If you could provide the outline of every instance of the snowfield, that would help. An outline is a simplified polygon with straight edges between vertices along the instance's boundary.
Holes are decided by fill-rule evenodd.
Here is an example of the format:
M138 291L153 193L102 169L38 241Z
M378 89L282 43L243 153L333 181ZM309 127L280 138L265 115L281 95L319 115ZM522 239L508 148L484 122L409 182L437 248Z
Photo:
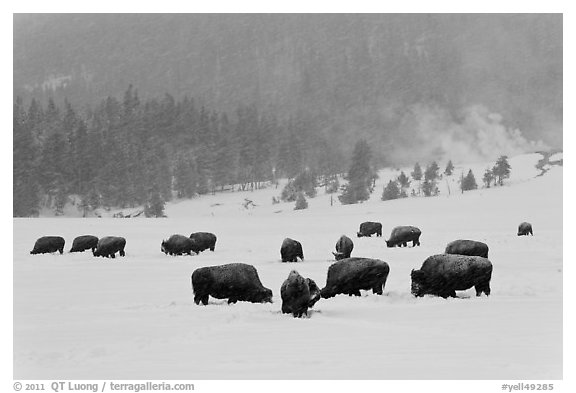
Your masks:
M554 166L541 177L534 166L541 157L540 153L511 158L512 177L505 186L460 193L456 181L472 167L479 186L487 163L456 167L454 176L440 180L441 196L380 202L382 187L400 171L383 171L370 201L345 207L322 193L309 201L308 210L294 211L292 202L272 205L271 198L280 194L281 187L249 192L232 192L168 204L165 219L61 218L14 219L14 379L472 379L562 379L562 166ZM320 300L303 320L281 314L280 286L293 268L323 288L336 241L344 233L355 241L352 256L380 258L391 266L383 297L364 291L362 297L339 296ZM427 256L442 253L447 243L456 239L473 239L488 243L493 269L491 297L476 297L474 289L458 292L458 299L414 298L410 293L410 270L419 268ZM274 292L274 304L234 303L211 298L208 307L194 305L190 277L195 268L233 262L252 263L257 269L262 283ZM29 255L36 238L46 235L64 236L68 251L75 236L87 234L124 236L127 240L126 257L113 259L95 258L89 253ZM206 251L196 256L169 257L160 252L160 242L175 233L187 235L197 231L211 231L218 236L215 252ZM388 249L385 243L393 226L411 224L422 229L421 247ZM281 264L279 249L285 236L301 241L306 261ZM383 238L356 238L359 223L370 220L383 222ZM533 223L534 236L516 237L517 225L524 220ZM246 197L257 205L247 210L241 205Z

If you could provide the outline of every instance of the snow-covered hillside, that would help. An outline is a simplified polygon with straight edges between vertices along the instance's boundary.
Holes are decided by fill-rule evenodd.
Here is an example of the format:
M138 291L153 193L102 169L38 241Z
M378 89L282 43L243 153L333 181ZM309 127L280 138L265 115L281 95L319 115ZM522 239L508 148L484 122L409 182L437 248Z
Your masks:
M309 209L294 212L294 203L272 204L272 197L280 195L281 187L249 192L232 192L167 204L165 219L86 219L64 218L14 219L14 379L380 379L562 379L562 166L552 166L542 177L535 166L542 155L533 154L510 158L513 174L506 186L460 193L456 181L471 167L479 184L488 162L455 167L454 176L438 185L449 184L451 194L441 188L441 196L380 202L382 187L400 171L381 171L375 192L366 203L344 206L322 193L309 201ZM344 233L354 240L353 256L381 258L391 265L383 297L364 292L361 298L341 296L317 302L309 318L297 319L280 313L280 286L293 268L324 286L335 242ZM475 297L474 289L460 292L457 299L415 298L410 294L410 270L419 267L428 256L442 252L447 243L460 237L487 242L494 267L491 297ZM262 283L274 292L274 304L227 303L211 298L207 307L194 305L189 275L198 267L243 261L257 267ZM123 236L127 239L126 258L106 259L92 257L89 253L29 255L35 240L42 235L63 235L68 250L74 237L85 234ZM160 252L160 241L175 233L187 235L196 231L210 231L219 236L215 251L193 256L169 257ZM421 247L388 249L384 240L396 225L416 225L422 230ZM305 262L280 263L279 247L285 237L297 238L303 245ZM357 238L355 234L361 221L382 221L383 238ZM524 220L533 223L534 237L516 237L517 225ZM247 209L242 206L247 197L257 206Z

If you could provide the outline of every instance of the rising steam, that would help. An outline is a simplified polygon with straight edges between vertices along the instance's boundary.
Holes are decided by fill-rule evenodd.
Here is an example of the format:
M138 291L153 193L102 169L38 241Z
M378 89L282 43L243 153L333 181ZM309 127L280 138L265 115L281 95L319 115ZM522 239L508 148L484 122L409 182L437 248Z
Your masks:
M416 105L404 116L400 124L402 138L394 145L404 145L402 149L393 149L392 158L397 162L409 162L431 160L444 160L451 159L455 162L477 162L493 160L502 155L512 156L549 148L541 141L529 141L522 134L520 130L508 127L503 122L502 115L490 112L485 106L477 105L466 107L457 118L445 110L422 105Z

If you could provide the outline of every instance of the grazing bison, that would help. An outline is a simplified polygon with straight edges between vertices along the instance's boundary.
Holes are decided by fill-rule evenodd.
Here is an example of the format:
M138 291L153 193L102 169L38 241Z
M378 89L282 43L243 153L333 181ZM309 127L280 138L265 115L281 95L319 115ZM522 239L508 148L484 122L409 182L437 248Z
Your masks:
M228 303L235 303L238 301L246 301L254 303L272 302L272 291L262 285L255 267L244 263L233 263L217 266L212 266L199 268L194 271L191 277L192 286L194 293L194 302L198 305L201 301L203 305L207 305L209 296L219 299L228 299Z
M282 313L292 313L294 317L302 317L303 315L307 315L307 310L315 304L320 299L320 291L315 282L308 278L304 279L297 271L293 270L281 286L282 309Z
M340 259L350 258L350 256L354 246L352 241L348 236L342 235L339 239L336 244L336 253L332 252L336 260L342 260Z
M472 256L479 256L484 258L488 258L488 253L489 249L486 243L470 240L464 240L460 239L451 242L447 245L445 250L445 254L454 254Z
M411 275L412 282L411 287L411 291L414 296L419 297L428 294L439 296L444 298L456 296L455 290L466 290L474 286L476 290L476 295L480 296L483 291L488 296L490 293L490 282L492 271L492 263L486 258L475 256L456 255L446 254L442 254L432 256L426 259L419 270L412 270Z
M376 234L378 238L382 236L382 224L378 222L365 222L360 225L359 233L358 231L357 233L357 237L371 237L372 234Z
M91 249L93 253L97 246L99 240L98 237L91 235L82 235L84 236L79 236L74 239L72 247L69 252L82 252Z
M281 246L281 256L282 262L297 262L298 256L302 261L304 258L301 243L295 240L289 238L285 238Z
M61 254L63 254L64 247L65 241L62 237L56 236L45 236L41 237L36 241L32 251L30 251L30 254L36 254L51 253L57 251Z
M191 233L190 238L194 241L195 245L191 250L197 253L201 252L207 249L210 249L210 251L214 251L217 238L213 233L202 232Z
M166 254L175 255L179 255L186 254L191 255L191 253L194 249L196 245L194 241L188 237L181 235L176 234L171 236L168 240L163 240L161 244L161 251Z
M377 259L361 258L348 258L339 261L331 265L328 270L326 286L321 291L321 298L331 298L338 294L344 294L360 296L360 290L367 290L372 289L375 294L382 294L389 272L389 265L385 262Z
M93 255L96 256L115 258L115 253L118 252L120 256L124 257L125 253L124 249L126 244L126 240L122 237L108 236L101 238L98 242L97 247L95 251L93 251Z
M401 246L407 247L407 242L412 241L413 247L420 246L419 238L421 234L421 230L419 228L411 226L398 226L393 229L390 236L390 240L386 240L387 247L392 247Z
M529 234L533 236L533 233L532 226L530 223L526 222L522 222L519 226L517 235L520 236L524 236Z

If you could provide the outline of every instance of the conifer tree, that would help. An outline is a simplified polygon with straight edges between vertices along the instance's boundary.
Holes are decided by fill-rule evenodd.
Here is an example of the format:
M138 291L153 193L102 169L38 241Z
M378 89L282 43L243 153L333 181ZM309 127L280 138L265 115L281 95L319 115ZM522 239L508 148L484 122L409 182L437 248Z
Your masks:
M381 199L383 201L395 199L398 199L400 196L400 190L396 181L390 180L386 187L384 188L383 193Z
M308 208L308 204L304 196L304 194L303 192L299 192L297 197L296 200L296 204L294 210L299 210L306 209Z
M461 186L462 191L465 191L477 189L477 184L475 178L471 169L470 169L467 175L462 179Z
M504 179L510 178L511 167L507 160L507 156L502 155L504 156L500 156L493 168L493 174L497 179L497 183L502 186Z
M487 168L485 172L483 177L483 181L485 185L486 188L490 188L490 186L492 182L495 178L493 173L491 169Z
M369 199L370 194L372 189L372 185L376 175L371 166L372 153L369 144L364 140L359 140L355 146L353 152L351 164L347 176L348 184L344 186L343 193L338 197L342 204L352 204Z
M164 213L165 203L158 191L151 192L151 194L147 203L145 207L145 211L144 212L146 217L165 217Z
M451 160L449 160L449 161L444 172L444 174L446 174L448 176L452 175L454 168L454 166Z

